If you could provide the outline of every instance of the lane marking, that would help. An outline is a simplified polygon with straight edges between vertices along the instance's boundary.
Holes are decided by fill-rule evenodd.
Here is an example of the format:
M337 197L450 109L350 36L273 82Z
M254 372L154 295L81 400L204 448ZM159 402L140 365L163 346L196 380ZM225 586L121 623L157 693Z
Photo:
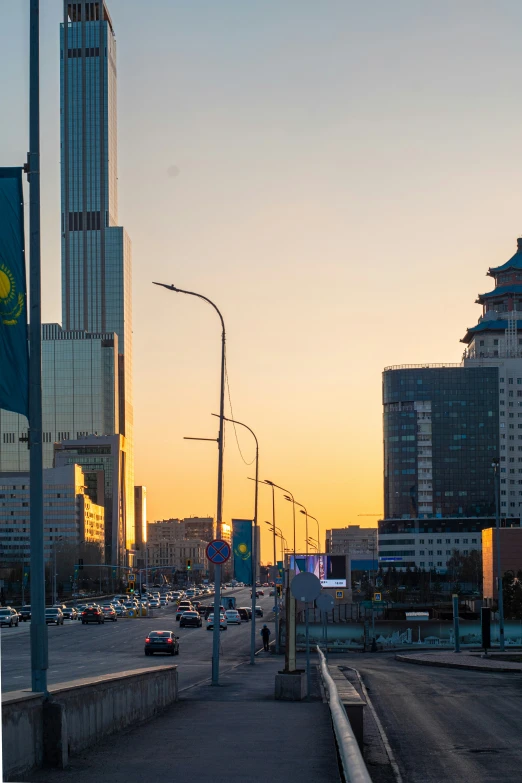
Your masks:
M385 731L373 705L363 680L358 670L352 667L343 667L355 672L367 701L367 705L369 706L375 721L391 765L397 783L403 783L403 779L390 744Z

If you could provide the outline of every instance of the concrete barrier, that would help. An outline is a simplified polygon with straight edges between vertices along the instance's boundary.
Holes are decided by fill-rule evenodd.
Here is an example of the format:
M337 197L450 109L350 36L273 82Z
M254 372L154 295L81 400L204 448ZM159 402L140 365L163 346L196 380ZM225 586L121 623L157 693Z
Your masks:
M93 679L82 679L50 686L48 700L43 695L24 691L7 693L2 696L3 746L4 779L11 781L21 780L31 769L45 765L63 767L67 765L69 756L79 753L109 735L128 727L149 720L175 701L178 696L177 666L169 665L122 672Z

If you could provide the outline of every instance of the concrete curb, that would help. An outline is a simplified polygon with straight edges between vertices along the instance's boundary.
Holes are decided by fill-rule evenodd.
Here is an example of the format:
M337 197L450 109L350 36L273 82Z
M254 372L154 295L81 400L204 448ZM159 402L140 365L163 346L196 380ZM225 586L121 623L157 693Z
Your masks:
M508 668L501 665L492 667L492 666L477 665L466 663L453 663L434 659L432 660L421 659L413 656L399 655L395 655L395 659L402 662L419 665L432 666L444 668L452 668L485 672L496 673L518 673L522 672L522 665L517 668Z

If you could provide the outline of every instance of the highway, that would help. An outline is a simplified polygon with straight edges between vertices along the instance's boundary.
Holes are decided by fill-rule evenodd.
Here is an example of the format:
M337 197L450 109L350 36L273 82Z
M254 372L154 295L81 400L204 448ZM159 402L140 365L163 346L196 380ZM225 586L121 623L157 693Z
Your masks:
M175 619L175 603L154 611L154 618L120 618L116 623L106 622L102 625L93 624L83 625L78 621L65 620L64 626L49 626L49 659L48 684L64 682L79 678L90 678L121 671L174 663L178 664L179 688L184 689L204 680L211 675L212 632L207 631L205 621L202 628L180 628ZM30 621L15 628L2 627L1 632L1 653L2 691L31 688L30 639ZM220 670L225 671L249 657L251 622L230 626L220 634L221 641ZM144 639L150 630L176 630L180 640L180 655L173 657L158 654L147 658L144 654ZM262 648L260 629L265 622L274 634L273 609L275 598L268 596L269 588L264 588L265 596L257 599L257 604L263 608L264 618L256 618L256 649ZM251 606L250 587L238 590L227 589L222 597L235 596L238 606ZM213 598L202 599L205 605L213 603Z
M415 665L397 662L391 654L357 654L343 659L341 665L358 668L387 736L405 783L441 783L445 781L472 781L476 783L513 783L522 780L522 746L520 740L520 726L522 722L522 674L488 673Z

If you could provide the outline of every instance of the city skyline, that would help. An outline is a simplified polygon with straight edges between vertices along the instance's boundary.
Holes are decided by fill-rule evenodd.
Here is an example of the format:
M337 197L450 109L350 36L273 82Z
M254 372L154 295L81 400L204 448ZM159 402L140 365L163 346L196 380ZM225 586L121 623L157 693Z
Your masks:
M258 3L247 9L230 2L218 13L208 2L195 10L159 1L155 20L133 14L139 4L114 0L109 4L119 41L119 125L127 130L120 144L119 211L134 238L135 276L136 483L147 486L149 519L214 512L216 452L208 445L183 442L183 435L214 436L218 392L219 326L205 308L149 286L152 279L162 279L210 296L224 312L228 335L228 367L235 416L251 425L260 440L261 475L289 487L321 522L321 530L354 522L373 525L376 520L356 515L382 511L381 371L384 366L419 361L459 361L463 351L458 339L478 316L468 292L484 290L484 270L508 259L519 224L515 157L518 108L513 100L518 60L514 35L521 13L514 3L503 3L496 14L480 4L473 17L448 3L423 11L399 2L392 16L383 2L378 7L384 26L372 25L374 10L352 9L350 24L341 3L326 3L329 14L306 3L288 3L266 16ZM60 321L59 225L60 221L57 28L63 5L48 3L42 13L42 177L44 237L44 321ZM13 128L25 127L24 48L14 52L11 40L26 41L26 8L8 9L1 58L13 76L5 98L13 110ZM254 495L227 425L224 518L252 516ZM24 160L27 142L16 129L2 128L3 147L9 160ZM270 493L260 492L260 522L272 518ZM291 507L278 499L278 522L290 531ZM247 461L254 455L249 440L237 433ZM250 59L247 52L258 49L270 56ZM155 43L155 65L145 57ZM297 66L288 66L288 50ZM263 532L263 550L271 543Z

